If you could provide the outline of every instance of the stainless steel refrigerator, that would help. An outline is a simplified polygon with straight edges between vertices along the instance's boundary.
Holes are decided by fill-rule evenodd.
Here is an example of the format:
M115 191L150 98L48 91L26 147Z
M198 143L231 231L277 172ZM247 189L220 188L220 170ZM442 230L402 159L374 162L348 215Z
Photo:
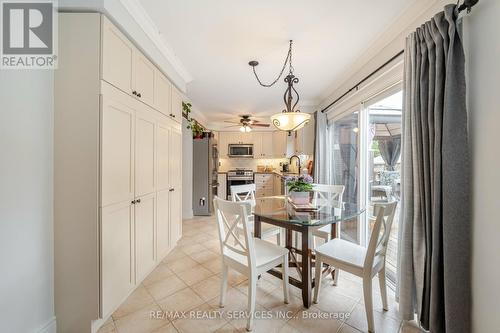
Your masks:
M213 199L217 192L218 180L217 182L219 158L216 140L212 137L209 138L197 139L193 139L193 214L196 216L207 216L213 214Z

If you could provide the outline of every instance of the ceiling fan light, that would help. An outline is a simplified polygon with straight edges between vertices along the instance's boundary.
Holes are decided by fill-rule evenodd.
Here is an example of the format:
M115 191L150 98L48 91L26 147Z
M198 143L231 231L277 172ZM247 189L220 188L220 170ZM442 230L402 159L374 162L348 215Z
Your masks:
M251 127L247 126L241 126L240 129L241 132L247 133L251 131L252 130Z
M306 113L298 112L283 112L274 115L270 118L273 124L277 129L284 131L295 131L305 126L311 120L311 115Z

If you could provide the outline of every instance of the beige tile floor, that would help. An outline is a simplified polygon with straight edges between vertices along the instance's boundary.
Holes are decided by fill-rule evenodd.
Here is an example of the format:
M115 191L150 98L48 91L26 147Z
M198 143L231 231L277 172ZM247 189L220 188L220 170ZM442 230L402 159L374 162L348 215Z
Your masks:
M116 332L120 333L175 332L185 333L210 332L245 332L246 319L236 315L247 308L247 279L234 271L230 272L226 306L222 309L218 307L221 268L217 230L214 218L206 217L183 221L183 236L178 245L129 297L103 326L98 333ZM291 286L291 300L288 305L283 303L282 281L266 273L259 281L256 306L259 316L255 321L254 332L288 332L293 333L330 332L352 333L367 332L367 327L362 295L361 279L342 271L337 287L332 286L331 276L324 279L318 304L314 304L308 309L303 308L299 289ZM374 314L376 331L383 333L399 332L402 325L398 317L393 293L389 292L390 310L383 312L378 287L378 283L374 283ZM296 274L292 268L291 273Z

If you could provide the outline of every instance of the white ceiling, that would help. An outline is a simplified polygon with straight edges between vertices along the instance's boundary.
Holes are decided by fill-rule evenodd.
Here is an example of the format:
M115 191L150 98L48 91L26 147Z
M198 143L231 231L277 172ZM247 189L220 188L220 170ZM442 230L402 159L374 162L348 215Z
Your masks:
M211 124L242 114L251 114L263 120L268 120L268 116L283 109L282 96L286 85L281 79L273 88L259 87L247 62L254 59L261 63L256 69L264 82L274 80L281 67L288 48L288 39L294 39L294 54L293 59L296 75L300 80L296 87L300 95L303 110L310 109L320 102L320 98L349 68L354 62L397 18L397 17L416 0L353 0L340 2L336 0L261 0L247 1L225 0L139 0L167 43L194 79L188 85L188 96Z

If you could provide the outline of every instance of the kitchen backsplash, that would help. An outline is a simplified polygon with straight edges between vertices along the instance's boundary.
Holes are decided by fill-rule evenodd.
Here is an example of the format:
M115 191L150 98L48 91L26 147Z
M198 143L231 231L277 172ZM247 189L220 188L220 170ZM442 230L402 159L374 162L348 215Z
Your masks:
M284 162L289 164L289 159L287 158L258 159L253 158L219 158L219 172L225 172L229 170L239 168L243 168L252 169L253 171L257 171L257 165L267 166L271 167L277 170L281 170L280 163ZM307 160L301 163L302 167L306 165L303 163L308 161Z

